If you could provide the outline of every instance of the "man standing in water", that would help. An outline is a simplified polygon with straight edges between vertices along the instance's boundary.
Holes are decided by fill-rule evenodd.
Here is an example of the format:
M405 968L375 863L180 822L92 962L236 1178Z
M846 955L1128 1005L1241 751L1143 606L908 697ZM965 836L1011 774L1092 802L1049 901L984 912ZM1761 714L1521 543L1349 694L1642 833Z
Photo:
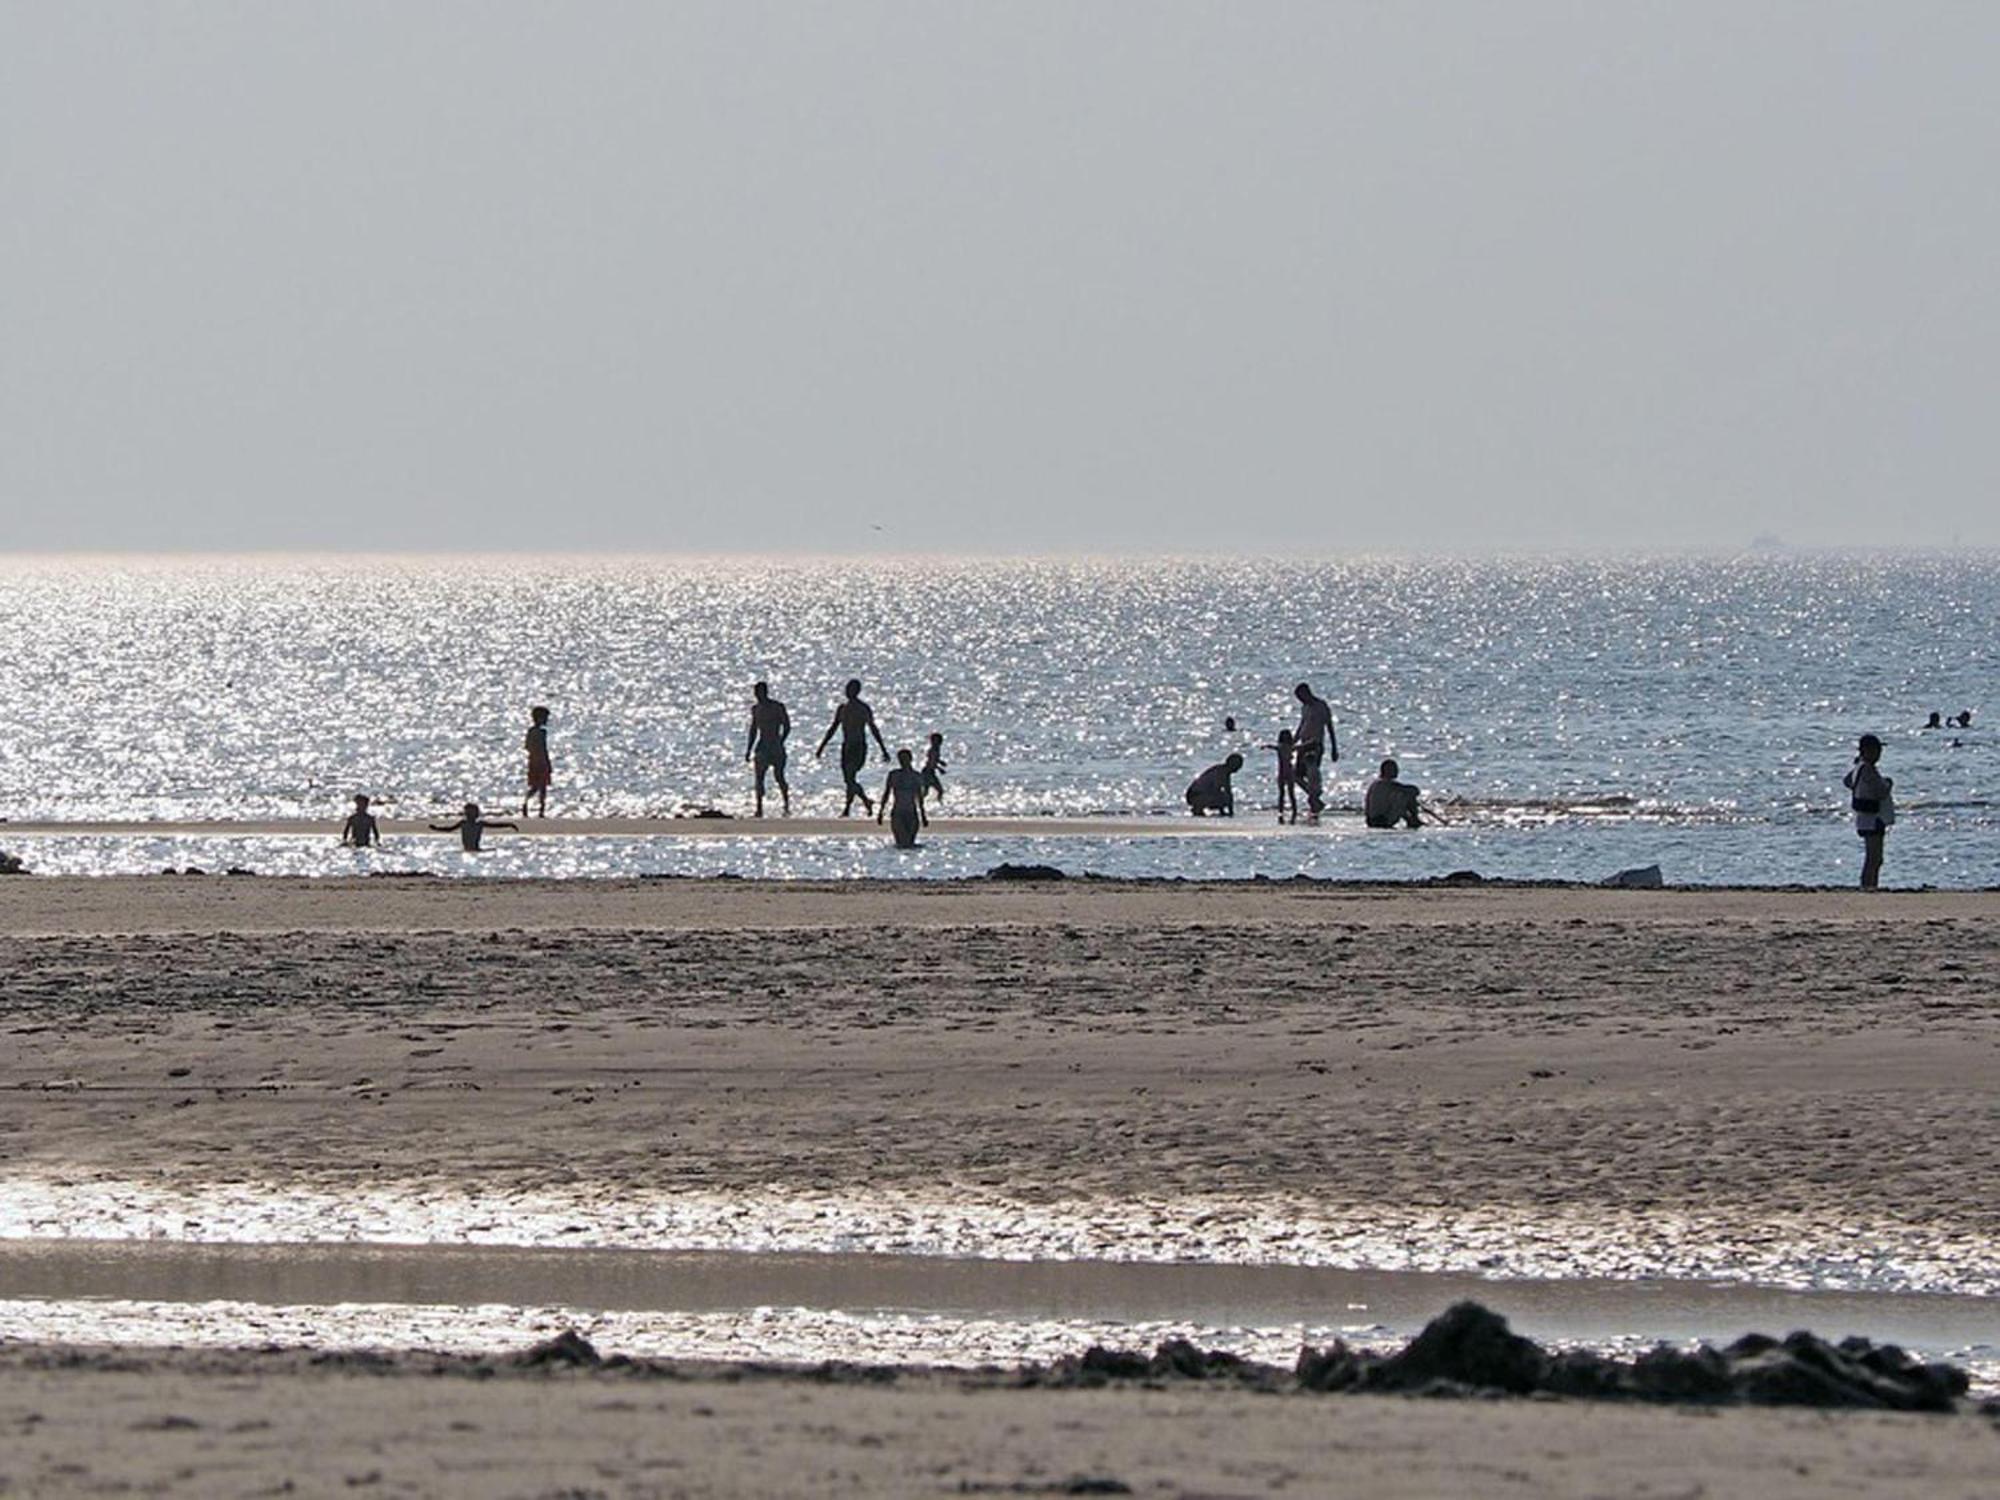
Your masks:
M862 685L860 679L850 679L844 686L844 700L835 710L832 720L815 753L819 759L837 731L842 734L841 760L846 797L841 817L850 816L854 800L861 799L866 815L874 814L874 805L860 783L859 776L867 763L867 737L872 734L885 762L890 761L890 755L879 731L872 709L860 696Z
M1294 695L1301 705L1301 716L1295 739L1294 761L1297 784L1306 790L1308 801L1308 822L1318 823L1323 805L1322 759L1337 762L1338 752L1331 709L1325 701L1314 694L1309 683L1302 681L1294 688Z
M782 702L771 698L768 683L761 680L753 685L754 698L745 760L755 762L755 818L763 817L767 771L774 779L781 796L784 814L789 815L789 790L785 772L787 757L786 742L792 729L788 711Z

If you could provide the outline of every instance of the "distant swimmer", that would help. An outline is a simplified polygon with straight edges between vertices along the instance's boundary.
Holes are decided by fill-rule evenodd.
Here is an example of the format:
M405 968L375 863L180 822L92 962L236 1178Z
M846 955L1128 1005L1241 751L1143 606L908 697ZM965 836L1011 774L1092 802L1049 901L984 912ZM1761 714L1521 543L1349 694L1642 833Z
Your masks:
M354 810L348 816L343 824L340 837L341 844L363 849L380 843L380 833L377 819L370 811L370 797L366 794L356 794L353 800Z
M460 819L449 825L430 824L431 831L443 833L458 832L461 838L462 849L466 852L480 852L483 833L489 829L517 830L518 825L511 822L486 820L477 802L469 802L464 805Z
M1921 727L1926 730L1940 729L1945 727L1940 712L1935 710L1930 713L1928 721Z
M1242 755L1232 753L1222 762L1203 771L1191 782L1186 791L1186 800L1192 814L1197 817L1212 813L1227 817L1235 815L1235 802L1231 779L1234 773L1242 769L1244 762Z
M539 799L537 816L545 817L548 791L552 783L552 763L549 750L548 729L550 710L543 705L531 708L531 722L523 742L527 758L527 793L522 806L522 817L528 816L530 803Z
M755 763L755 817L763 817L767 773L774 779L781 796L784 814L789 815L789 788L785 774L788 738L791 731L791 722L785 704L770 697L768 682L760 681L753 685L753 702L745 761Z
M1378 778L1367 787L1364 800L1364 821L1370 829L1391 829L1401 823L1410 828L1420 828L1419 804L1420 790L1416 786L1399 781L1399 764L1393 759L1385 759L1380 765Z
M1309 822L1317 823L1324 806L1322 762L1338 762L1339 756L1331 708L1325 701L1315 695L1309 683L1302 681L1294 688L1294 695L1302 707L1296 736L1295 761L1297 780L1307 793Z
M943 734L934 730L928 735L926 756L920 771L927 797L934 794L940 803L945 799L941 778L942 774L949 767L942 757Z
M1956 726L1962 729L1968 729L1972 727L1973 719L1973 712L1969 708L1961 711L1954 722Z
M1288 805L1291 823L1297 824L1298 811L1295 737L1290 729L1278 732L1276 743L1262 747L1274 751L1276 755L1277 807L1279 823L1285 823Z
M1854 766L1842 780L1850 791L1857 832L1864 842L1864 860L1860 876L1860 887L1865 890L1877 889L1883 860L1886 833L1895 820L1892 780L1878 770L1883 747L1879 738L1871 733L1860 736Z
M928 817L924 807L925 782L922 773L913 768L913 752L906 747L897 752L897 766L888 772L884 785L880 810L875 813L878 826L887 815L897 848L907 849L916 847L919 826L928 827Z
M872 734L885 762L891 758L880 733L872 709L860 696L862 685L860 679L850 679L844 686L844 700L836 709L828 729L814 754L819 759L837 731L842 735L841 761L846 797L841 817L849 816L855 799L863 803L865 814L873 814L875 809L858 779L867 762L867 737Z

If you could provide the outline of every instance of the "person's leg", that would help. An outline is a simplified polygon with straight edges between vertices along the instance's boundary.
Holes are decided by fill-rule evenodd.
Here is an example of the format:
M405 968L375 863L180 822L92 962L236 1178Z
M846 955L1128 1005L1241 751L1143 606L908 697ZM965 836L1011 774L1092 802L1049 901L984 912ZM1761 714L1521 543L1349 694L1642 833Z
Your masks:
M1864 849L1864 860L1860 880L1861 889L1877 890L1884 852L1885 834L1881 832L1863 835Z
M781 810L785 815L789 816L789 787L785 772L785 761L781 758L773 760L772 773L781 797Z
M898 809L892 812L890 820L895 843L898 848L912 848L916 846L918 827L918 818L915 812Z
M754 806L753 817L760 818L764 816L765 789L767 772L767 764L764 756L760 754L754 758Z

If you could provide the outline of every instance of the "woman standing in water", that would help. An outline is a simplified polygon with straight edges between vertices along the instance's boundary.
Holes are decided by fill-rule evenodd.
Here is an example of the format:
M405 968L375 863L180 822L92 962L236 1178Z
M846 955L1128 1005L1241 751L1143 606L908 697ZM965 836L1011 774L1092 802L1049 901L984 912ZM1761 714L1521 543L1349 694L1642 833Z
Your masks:
M1857 831L1864 843L1864 860L1860 877L1860 887L1865 890L1877 890L1883 858L1886 833L1895 818L1892 796L1893 781L1878 770L1883 744L1874 734L1864 734L1859 738L1855 765L1844 778L1844 783L1850 790Z

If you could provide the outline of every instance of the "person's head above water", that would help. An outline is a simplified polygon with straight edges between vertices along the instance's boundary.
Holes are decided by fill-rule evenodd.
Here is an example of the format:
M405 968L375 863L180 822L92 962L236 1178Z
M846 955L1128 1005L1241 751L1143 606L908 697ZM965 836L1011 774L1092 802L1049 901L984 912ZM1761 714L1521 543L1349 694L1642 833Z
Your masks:
M365 811L370 804L370 798L368 794L355 794L353 800L357 810Z
M753 684L753 696L760 702L766 700L769 695L769 684L764 681L759 681Z
M1941 715L1939 711L1931 711L1927 722L1924 728L1935 728L1942 727Z
M1231 716L1226 716L1224 722L1224 728L1226 732L1235 732L1237 728L1237 722L1233 715Z
M1397 761L1391 757L1382 761L1380 767L1380 777L1385 780L1396 780L1399 775L1399 767Z
M849 699L857 698L862 690L862 683L860 679L848 679L844 687L845 694Z
M900 766L905 769L911 768L914 753L908 748L898 749L897 758Z
M482 811L476 802L468 802L463 806L462 813L463 818L469 821L478 820Z
M545 706L536 706L531 709L531 720L536 725L546 724L550 716L550 710Z
M1857 748L1857 759L1871 765L1879 761L1883 748L1882 743L1876 735L1871 733L1860 736Z
M1309 682L1301 681L1295 686L1294 693L1295 698L1302 703L1310 701L1314 695Z
M1232 752L1223 763L1228 770L1232 772L1239 770L1244 766L1244 760L1240 754Z
M932 745L941 745L943 741L943 736L941 732L937 731L933 731L928 736L928 743Z

